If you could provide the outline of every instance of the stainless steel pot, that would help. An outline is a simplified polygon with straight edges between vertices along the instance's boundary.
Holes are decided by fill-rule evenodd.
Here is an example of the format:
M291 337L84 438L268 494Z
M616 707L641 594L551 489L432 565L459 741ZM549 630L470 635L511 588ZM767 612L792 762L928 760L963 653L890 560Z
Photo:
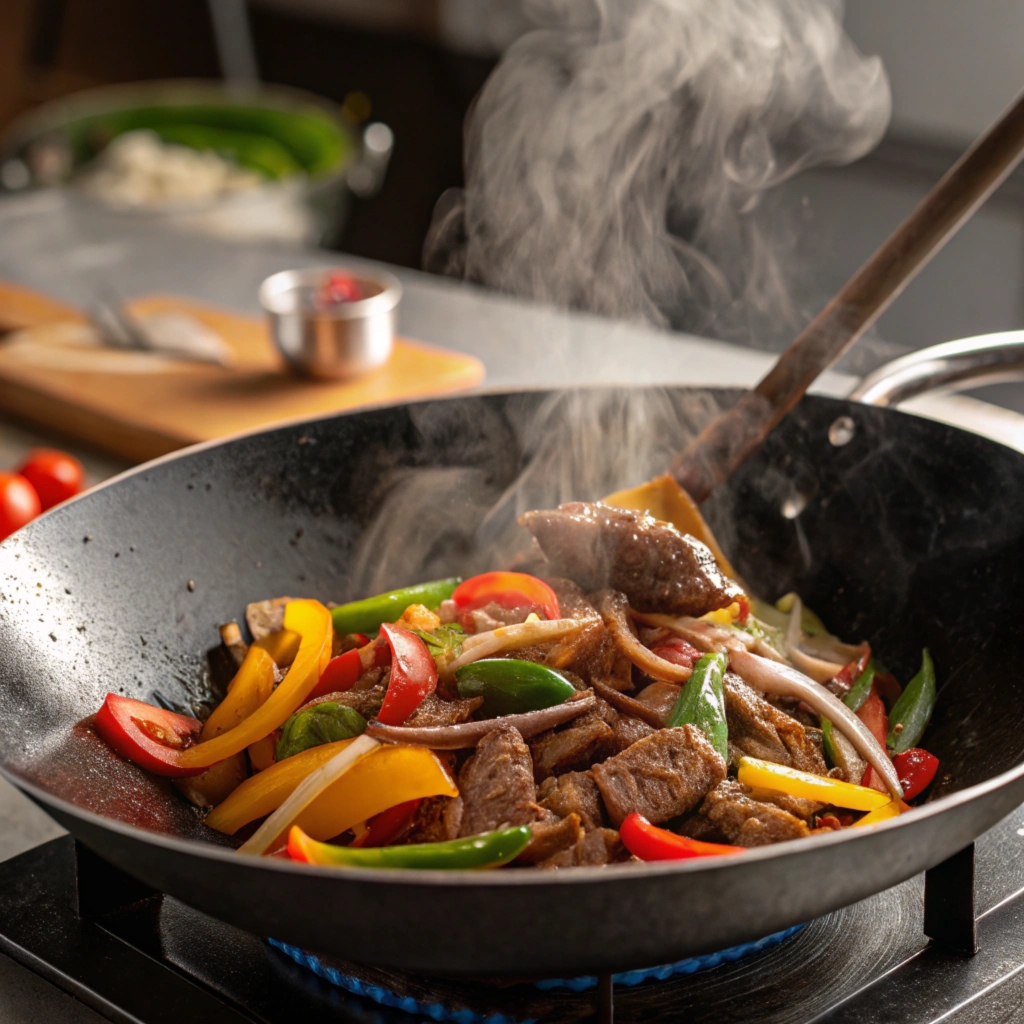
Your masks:
M1024 452L1024 415L987 403L958 397L956 409L942 408L928 399L986 385L1024 381L1024 330L983 335L951 341L919 350L885 364L864 378L849 394L849 399L887 408L910 402L911 410L944 422L953 422L948 413L957 412L954 423Z
M48 103L16 120L0 143L0 192L47 186L73 186L77 165L65 131L69 125L84 118L136 107L187 104L257 104L277 111L314 110L331 120L350 142L349 153L329 172L312 177L299 175L256 188L205 201L169 204L165 207L116 208L76 188L85 203L98 203L130 223L159 225L232 240L273 240L301 244L330 246L338 240L353 196L371 196L381 188L395 140L388 126L375 122L360 131L342 117L337 106L313 94L279 85L229 89L223 83L194 80L169 80L102 87L85 91Z

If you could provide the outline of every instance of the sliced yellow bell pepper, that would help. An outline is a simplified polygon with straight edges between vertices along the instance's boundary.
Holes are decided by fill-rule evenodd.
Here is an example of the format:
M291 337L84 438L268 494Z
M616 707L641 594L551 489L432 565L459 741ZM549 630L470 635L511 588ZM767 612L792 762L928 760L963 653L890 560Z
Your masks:
M274 764L276 760L276 746L280 733L276 731L249 745L247 751L253 772L262 772Z
M734 602L724 608L711 611L700 617L702 620L725 626L730 626L739 619L742 611L739 602Z
M274 682L274 659L266 651L253 645L249 650L238 671L229 685L227 694L204 724L200 737L201 743L223 734L234 728L256 711L271 695Z
M894 799L890 800L866 814L862 818L855 822L853 827L874 824L897 816L911 808L902 801Z
M241 666L229 685L227 694L204 724L199 741L210 740L232 729L256 710L272 693L274 678L274 663L265 650L250 648ZM202 808L213 807L225 800L245 779L248 774L244 754L237 752L214 764L199 775L184 778L176 782L176 787L193 804Z
M285 610L284 627L300 635L301 641L296 658L279 686L259 708L233 728L222 734L181 752L177 760L185 767L205 767L239 752L276 729L299 708L316 685L320 675L330 659L333 639L333 625L330 610L315 600L297 600L288 603Z
M620 508L645 512L657 519L673 524L678 530L699 540L709 548L722 572L731 579L742 582L692 499L670 474L664 474L637 487L616 492L602 499L603 503Z
M352 740L343 740L310 748L273 765L248 779L208 815L204 822L211 827L227 834L233 834L245 824L271 813L285 800L302 780L350 744Z
M215 807L227 798L248 776L245 757L241 752L215 764L198 775L173 780L175 787L193 805L203 809Z
M296 823L311 837L321 840L332 838L388 808L410 800L439 795L457 796L458 790L435 755L425 747L385 745L365 756L315 799L298 817ZM278 763L246 781L206 818L206 824L231 835L244 825L277 809L306 777L354 741L345 740L312 748Z
M265 650L279 666L290 665L296 657L301 641L300 635L296 632L287 629L283 629L277 632L272 633L255 642L252 646Z
M890 795L870 788L816 775L789 767L750 757L742 757L739 762L738 775L739 782L754 789L767 789L852 810L872 811L891 801Z

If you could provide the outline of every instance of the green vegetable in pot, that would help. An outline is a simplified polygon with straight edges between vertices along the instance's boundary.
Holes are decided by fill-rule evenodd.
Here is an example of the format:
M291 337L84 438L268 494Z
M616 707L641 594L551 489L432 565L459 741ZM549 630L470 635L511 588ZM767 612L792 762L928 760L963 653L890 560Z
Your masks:
M396 621L411 604L421 604L430 609L435 609L445 600L449 598L460 581L458 576L402 588L336 607L332 611L334 630L339 633L358 633L371 634L377 631L383 623Z
M890 712L889 721L888 747L897 755L917 746L929 722L936 701L936 682L934 665L928 648L922 651L922 665L920 670L908 684Z
M695 665L691 676L684 686L666 725L671 728L687 724L693 725L703 731L716 751L728 762L728 731L725 705L724 682L727 660L724 654L717 653L703 655Z
M869 658L866 667L854 682L851 688L843 698L844 703L854 712L858 711L870 695L872 687L877 671L877 666L873 658Z
M448 841L403 845L375 847L338 846L313 840L296 826L291 829L288 842L288 853L292 860L323 866L441 870L477 869L498 867L512 860L521 853L530 841L531 831L527 825L513 827Z
M473 662L458 669L455 675L459 694L462 698L484 697L484 702L479 712L486 717L494 717L543 709L563 703L575 694L576 690L563 675L547 667L533 662L515 659L493 658Z
M326 701L298 711L284 722L276 750L276 759L280 761L313 747L354 737L364 732L366 728L366 721L357 711L346 705L330 701Z

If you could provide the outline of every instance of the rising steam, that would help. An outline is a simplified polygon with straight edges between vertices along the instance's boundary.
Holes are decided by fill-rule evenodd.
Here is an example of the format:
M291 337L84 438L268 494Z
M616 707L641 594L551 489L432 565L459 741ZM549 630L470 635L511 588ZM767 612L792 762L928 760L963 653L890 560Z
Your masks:
M419 581L510 566L527 553L531 536L516 523L519 516L530 509L554 507L567 500L593 500L664 472L672 458L721 407L713 393L670 391L658 388L561 390L547 395L527 392L496 404L480 397L410 406L417 453L414 464L388 468L386 452L372 453L375 515L361 536L350 575L353 597ZM727 544L731 536L727 527L721 539Z
M448 192L439 203L425 249L426 268L522 296L594 312L727 337L750 335L750 325L765 317L776 326L789 317L778 233L763 228L756 211L764 194L802 168L853 161L871 149L886 130L891 106L887 79L879 58L863 58L845 34L834 7L823 0L524 0L535 29L514 43L487 82L467 122L465 154L466 189Z

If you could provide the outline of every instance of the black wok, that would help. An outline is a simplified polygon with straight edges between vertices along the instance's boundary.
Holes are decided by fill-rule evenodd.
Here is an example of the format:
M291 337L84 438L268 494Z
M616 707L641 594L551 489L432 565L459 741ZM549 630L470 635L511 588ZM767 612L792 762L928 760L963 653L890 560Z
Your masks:
M360 545L395 480L409 480L408 467L450 468L450 487L432 492L451 529L438 540L422 524L409 526L409 576L467 566L467 531L484 513L485 503L466 500L467 480L496 497L540 450L524 425L542 408L545 436L570 451L609 451L619 444L614 421L578 416L577 396L529 393L464 398L379 409L274 430L192 450L142 467L33 523L0 547L0 763L3 773L99 855L162 891L251 931L357 961L428 971L567 974L653 965L757 938L887 888L956 853L1024 800L1024 693L1019 668L1024 639L1024 456L974 435L892 411L808 397L705 508L741 572L766 597L796 589L833 629L854 640L866 636L895 673L908 679L927 644L934 656L943 686L927 745L942 759L940 777L926 806L881 826L763 848L717 862L463 874L335 871L239 856L200 823L169 787L117 759L81 725L109 690L194 707L211 685L205 652L217 643L216 624L240 616L247 601L287 593L340 601L353 595L352 569L373 574L373 551ZM726 392L673 389L666 401L690 426L736 396ZM833 445L828 432L840 415L853 420L853 440ZM372 534L385 574L402 575L380 532ZM634 389L620 394L635 405L665 403L664 393ZM640 472L602 485L639 482Z

